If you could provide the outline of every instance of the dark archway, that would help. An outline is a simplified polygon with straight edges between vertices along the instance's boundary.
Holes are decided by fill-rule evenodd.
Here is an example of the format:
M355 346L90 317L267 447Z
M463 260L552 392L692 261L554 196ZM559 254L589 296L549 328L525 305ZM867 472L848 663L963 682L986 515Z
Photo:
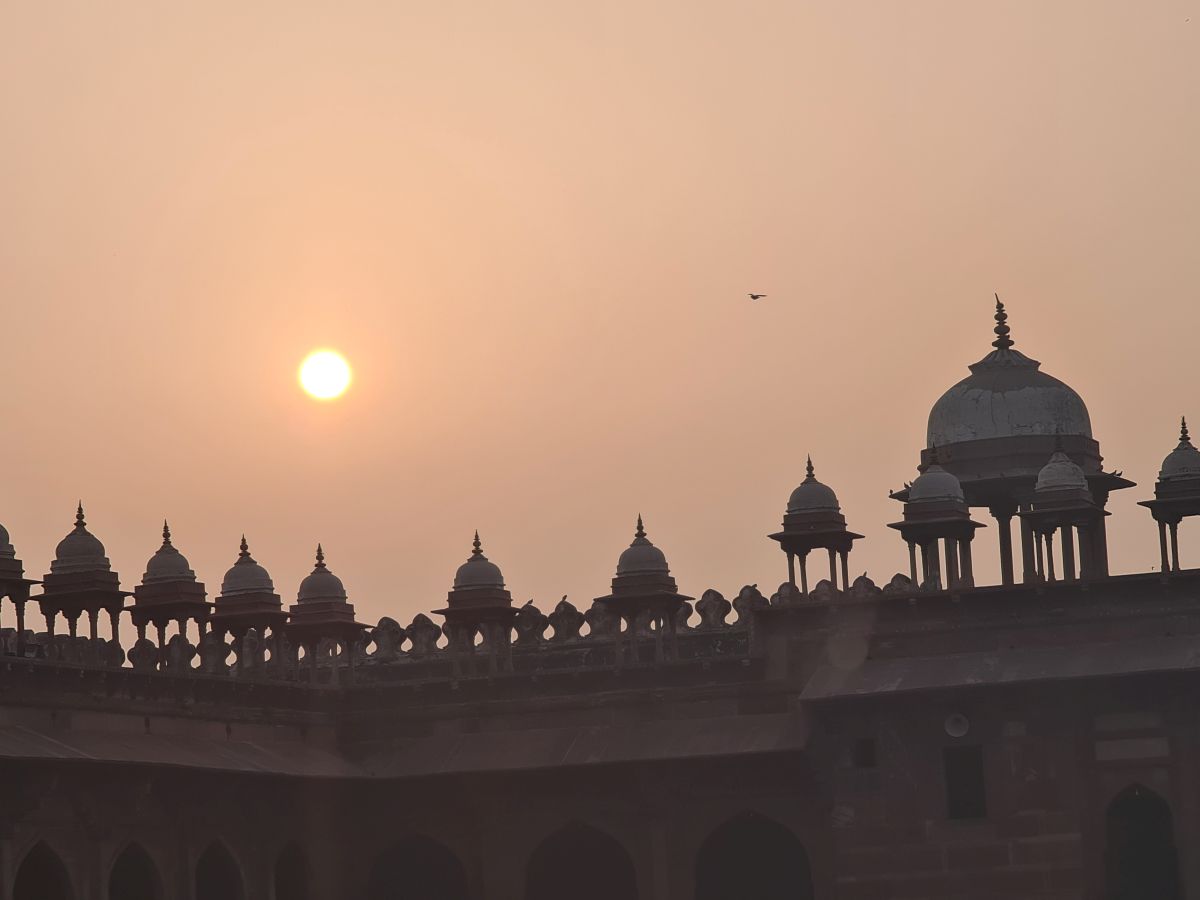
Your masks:
M731 819L714 830L701 846L696 863L696 900L811 900L813 893L808 855L802 843L790 829L758 813L748 812Z
M367 900L467 900L468 895L465 871L457 856L445 846L430 838L418 835L409 837L391 846L376 857L369 873Z
M108 888L108 900L160 900L162 895L159 876L156 867L144 849L136 844L130 844L120 855L114 864L110 873Z
M638 895L635 866L627 851L615 838L593 827L573 822L551 835L536 848L527 863L525 900L636 900Z
M24 858L18 870L14 884L13 900L72 900L73 894L68 873L60 857L44 843L39 842Z
M307 856L295 842L287 844L277 858L274 869L274 900L309 900L309 870Z
M1118 794L1109 805L1106 816L1106 897L1110 900L1182 900L1171 812L1167 802L1153 791L1136 783Z
M245 900L245 895L242 876L237 864L227 849L220 842L214 842L204 851L197 864L195 874L195 900Z

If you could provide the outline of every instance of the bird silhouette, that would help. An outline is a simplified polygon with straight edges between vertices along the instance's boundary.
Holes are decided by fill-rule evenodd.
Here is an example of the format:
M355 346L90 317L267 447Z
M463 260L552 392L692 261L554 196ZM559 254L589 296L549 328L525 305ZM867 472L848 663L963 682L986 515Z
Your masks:
M768 295L764 294L749 293L748 295L750 299L756 301L760 299L764 298Z

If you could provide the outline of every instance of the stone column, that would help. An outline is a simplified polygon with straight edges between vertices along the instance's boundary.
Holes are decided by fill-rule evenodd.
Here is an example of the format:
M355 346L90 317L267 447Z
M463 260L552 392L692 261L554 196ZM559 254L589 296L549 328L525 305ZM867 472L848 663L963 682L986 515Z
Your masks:
M1027 519L1022 518L1020 524L1023 571L1023 583L1031 583L1037 580L1037 572L1035 560L1035 538L1032 528Z
M1176 572L1180 571L1178 541L1178 522L1172 521L1169 526L1171 545L1172 560L1171 567L1171 572Z
M1074 540L1074 526L1069 523L1062 528L1063 578L1067 581L1074 581L1076 577Z
M1168 554L1167 531L1167 526L1165 521L1159 520L1158 525L1160 549L1161 561L1161 571L1165 576L1170 570L1170 560Z
M972 552L972 540L968 538L959 542L961 573L961 579L963 586L969 588L974 586Z
M959 580L957 542L953 537L946 537L944 540L944 549L946 561L947 589L954 589L958 586Z
M796 587L795 556L792 552L788 551L787 553L788 573L788 580L792 587Z
M1001 571L1001 584L1010 585L1014 583L1013 548L1011 522L1014 511L1010 508L998 508L994 507L989 510L995 519L997 523Z
M915 587L920 585L920 579L918 578L916 554L916 544L912 541L907 541L910 569L910 577Z

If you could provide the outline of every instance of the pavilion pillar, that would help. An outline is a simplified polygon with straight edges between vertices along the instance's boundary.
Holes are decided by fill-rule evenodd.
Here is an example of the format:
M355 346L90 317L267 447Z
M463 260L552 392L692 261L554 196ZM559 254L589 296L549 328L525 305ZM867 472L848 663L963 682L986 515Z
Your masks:
M1022 518L1020 525L1023 572L1023 583L1031 583L1037 580L1038 574L1035 559L1035 542L1034 533L1028 519Z
M833 548L828 549L830 581L834 589L837 589L838 580L837 577L836 552Z
M1062 529L1063 578L1067 581L1074 581L1076 577L1074 537L1074 526L1068 522Z
M844 591L848 592L850 586L848 576L848 551L844 550L839 552L841 563L842 587Z
M1178 522L1173 522L1169 524L1172 558L1171 571L1176 572L1180 571L1178 541Z
M953 589L957 587L959 582L958 557L956 542L954 538L950 537L944 539L944 548L946 563L946 588Z
M961 580L963 586L969 588L974 586L972 552L972 541L969 539L959 541L958 547L960 552Z
M1159 520L1158 525L1161 562L1161 571L1165 576L1170 570L1170 560L1168 554L1167 531L1167 525L1165 521Z
M787 552L788 576L789 583L793 588L796 587L795 554L789 551Z
M809 591L807 577L806 562L808 553L806 552L799 556L799 563L801 582L801 593L808 596Z
M1011 510L999 510L993 509L992 513L997 523L1001 571L1001 584L1010 585L1014 583L1013 547L1011 522L1013 513Z
M1045 534L1047 565L1047 579L1052 582L1056 580L1055 574L1053 542L1054 530L1050 530Z
M1097 577L1103 577L1109 574L1108 564L1106 525L1105 518L1101 515L1096 521L1093 532L1094 538L1094 563Z
M910 569L910 577L914 586L919 587L921 582L918 578L916 552L916 544L912 541L907 541Z

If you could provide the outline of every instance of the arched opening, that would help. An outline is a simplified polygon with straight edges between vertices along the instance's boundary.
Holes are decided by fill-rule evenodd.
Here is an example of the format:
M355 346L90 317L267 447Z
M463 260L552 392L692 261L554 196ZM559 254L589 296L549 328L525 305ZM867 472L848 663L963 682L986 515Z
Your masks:
M213 842L205 851L197 863L195 874L195 900L245 900L243 882L239 868L227 849L220 842Z
M748 812L735 817L715 829L700 847L696 864L696 900L811 900L813 893L808 855L802 843L790 829L758 813Z
M13 900L72 900L73 894L68 873L60 857L44 843L39 842L24 858L18 870L14 884Z
M1132 785L1116 796L1108 807L1106 818L1106 897L1110 900L1181 900L1176 851L1174 843L1172 817L1168 804L1155 792L1141 785Z
M525 900L562 900L569 897L573 900L634 900L638 897L635 867L627 851L615 838L593 827L573 822L552 834L535 849L527 864Z
M310 894L308 886L309 880L308 863L306 855L296 843L289 843L280 853L274 866L274 900L309 900Z
M161 894L160 882L157 870L149 856L143 848L136 844L131 844L119 855L110 872L108 891L108 900L160 900Z
M468 895L465 871L457 856L443 845L425 836L415 835L394 844L376 857L369 874L367 900L467 900Z

